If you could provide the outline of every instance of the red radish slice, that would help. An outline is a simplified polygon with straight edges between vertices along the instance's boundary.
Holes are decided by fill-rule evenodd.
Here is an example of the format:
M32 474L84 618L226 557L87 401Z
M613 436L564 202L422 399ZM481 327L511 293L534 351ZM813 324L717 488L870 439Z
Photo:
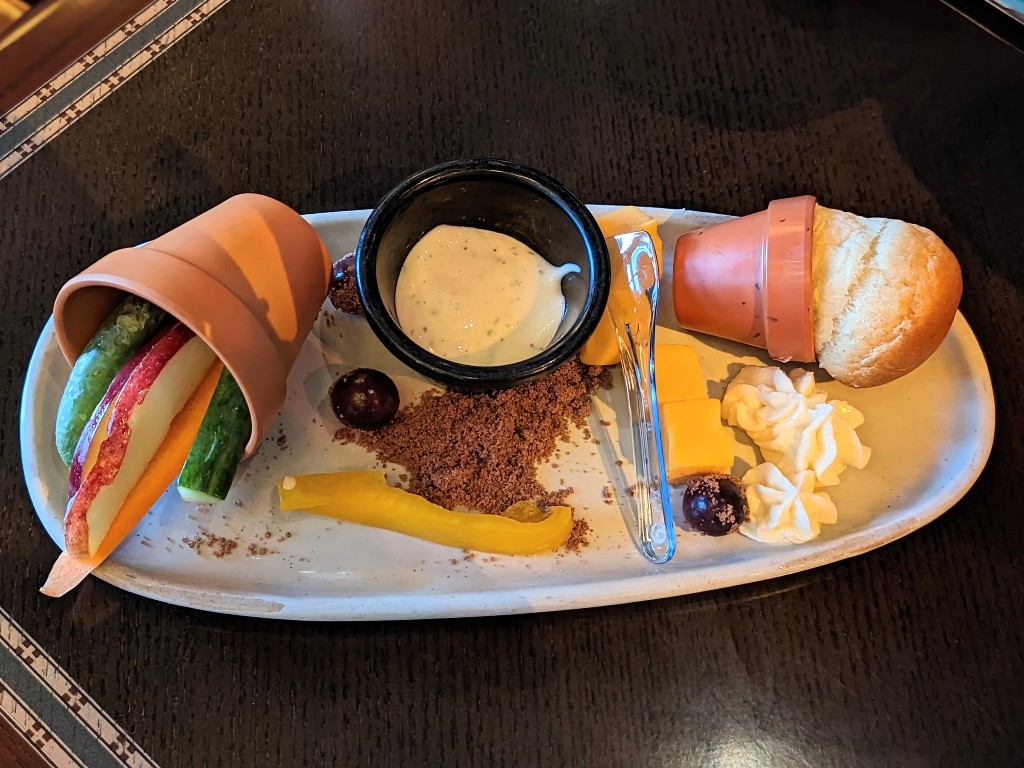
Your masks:
M91 557L96 553L116 514L165 439L172 420L179 413L217 359L208 346L185 326L177 323L161 336L128 377L117 396L109 406L109 422L104 433L97 432L92 440L102 440L95 461L83 478L76 494L70 499L65 519L65 541L68 552L77 557Z
M95 464L109 426L111 411L108 403L103 407L102 412L98 412L100 417L94 427L86 427L91 432L89 443L80 442L76 449L72 465L72 476L69 480L69 500L73 499L81 485L81 480L92 468Z
M154 459L148 464L115 516L97 551L90 557L80 559L67 552L61 553L40 592L52 597L59 597L72 590L109 556L130 533L172 482L184 463L211 400L223 367L217 360L180 412L174 417Z
M118 371L83 429L76 448L69 471L69 498L77 493L83 476L90 445L101 421L106 414L110 404L120 391L134 369L163 334L159 332L141 346L128 362Z

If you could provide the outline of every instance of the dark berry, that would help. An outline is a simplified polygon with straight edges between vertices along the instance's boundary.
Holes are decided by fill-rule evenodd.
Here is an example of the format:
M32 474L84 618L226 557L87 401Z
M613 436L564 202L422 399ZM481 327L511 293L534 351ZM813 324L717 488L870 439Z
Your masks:
M340 311L349 314L363 314L363 308L356 289L355 270L355 253L349 253L334 263L328 292L328 296L333 306Z
M330 400L332 408L339 419L347 425L363 429L376 429L390 422L397 412L400 404L398 390L392 379L382 372L373 369L362 368L353 370L340 377L330 388Z
M748 509L745 495L736 478L723 474L692 475L687 481L682 503L682 511L685 518L695 530L710 536L722 536L734 531L747 519Z

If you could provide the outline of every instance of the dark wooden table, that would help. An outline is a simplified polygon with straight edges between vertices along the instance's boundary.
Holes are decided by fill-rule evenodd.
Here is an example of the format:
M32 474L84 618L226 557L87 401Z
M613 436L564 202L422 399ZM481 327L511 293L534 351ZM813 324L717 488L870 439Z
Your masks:
M2 419L0 434L0 603L162 766L421 765L1005 766L1024 764L1024 496L1019 488L1024 451L1024 58L935 0L770 0L475 3L469 0L383 2L234 0L0 181ZM501 156L545 169L589 201L679 207L738 214L760 209L773 198L810 192L831 207L916 221L937 231L961 258L966 286L961 306L988 357L997 399L997 438L988 468L963 500L926 528L869 554L794 576L706 594L583 611L499 618L360 624L311 624L235 618L163 605L90 580L67 599L49 601L37 592L57 551L34 515L22 480L17 424L21 383L31 351L60 284L100 255L164 230L239 191L260 191L306 212L369 207L404 175L447 158Z

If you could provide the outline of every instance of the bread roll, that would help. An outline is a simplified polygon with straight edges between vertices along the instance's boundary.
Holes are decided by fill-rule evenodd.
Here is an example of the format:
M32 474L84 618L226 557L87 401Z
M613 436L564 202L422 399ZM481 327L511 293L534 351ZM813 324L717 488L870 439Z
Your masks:
M814 345L819 365L841 383L855 387L876 386L893 380L915 369L933 353L945 337L954 318L963 287L957 258L931 230L894 219L868 218L815 205L812 244L812 281L814 316Z

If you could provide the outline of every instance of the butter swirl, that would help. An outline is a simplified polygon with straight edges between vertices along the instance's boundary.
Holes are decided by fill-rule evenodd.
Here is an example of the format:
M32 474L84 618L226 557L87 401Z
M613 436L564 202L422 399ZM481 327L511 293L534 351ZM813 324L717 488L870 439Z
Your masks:
M775 464L763 463L748 471L742 479L749 507L749 519L739 527L740 533L756 541L774 544L803 543L818 537L822 524L834 524L837 520L837 510L827 493L814 491L815 478L812 470L802 470L789 479Z
M730 383L722 400L723 417L729 424L743 429L757 445L766 461L777 465L784 476L794 479L799 472L811 471L816 485L829 486L837 484L841 473L849 466L862 469L870 458L870 449L861 442L855 430L865 422L861 412L843 400L827 401L827 393L816 388L812 373L796 368L788 376L778 367L745 366Z

